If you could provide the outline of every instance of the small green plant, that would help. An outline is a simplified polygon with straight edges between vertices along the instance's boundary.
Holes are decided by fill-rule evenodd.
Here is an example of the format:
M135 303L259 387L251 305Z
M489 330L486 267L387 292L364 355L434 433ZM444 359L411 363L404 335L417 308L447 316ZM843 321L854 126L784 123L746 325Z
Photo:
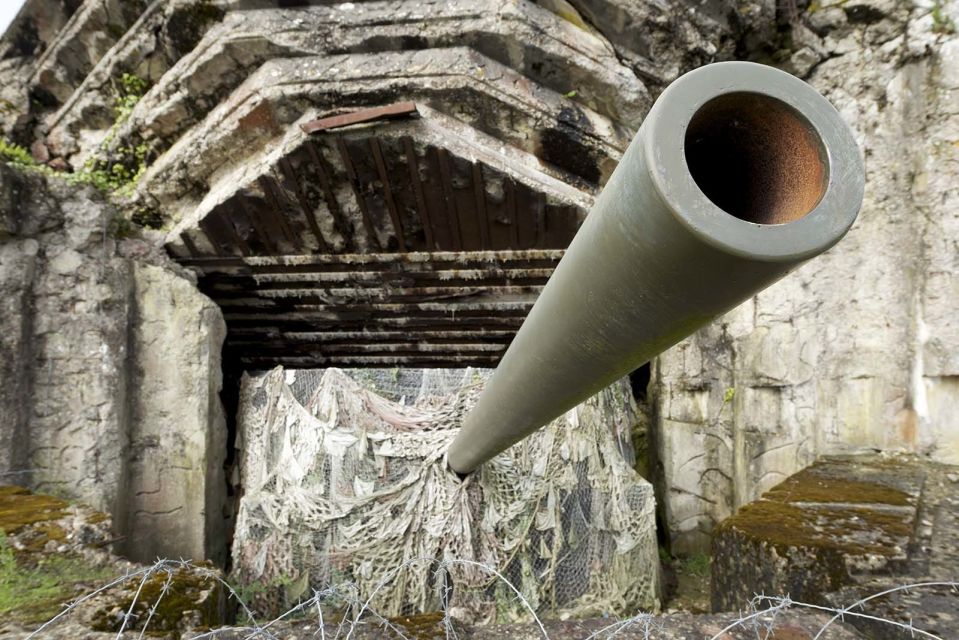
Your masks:
M714 425L719 423L719 421L728 405L731 405L735 397L735 388L731 387L730 388L726 388L723 394L723 398L722 403L713 421Z
M698 577L709 577L711 560L708 554L701 552L697 552L685 557L681 559L681 569L685 574Z
M146 157L148 149L144 143L135 147L122 147L116 150L115 155L118 159L114 160L107 160L100 158L91 158L85 163L84 170L78 174L83 176L82 181L103 191L115 193L122 196L130 193L146 169Z
M136 105L149 87L147 81L133 74L125 73L114 83L114 104L115 122L103 140L97 153L86 162L81 170L72 173L56 171L48 167L36 163L28 150L8 140L0 138L0 159L23 169L27 169L62 178L73 184L92 186L104 192L121 196L129 195L146 170L149 148L145 143L111 149L112 144L119 130L129 119Z
M662 546L658 546L658 551L659 557L661 564L666 565L670 564L673 560L672 556L666 548Z
M265 596L269 600L281 593L284 601L290 598L290 589L299 587L290 576L285 574L264 582L255 582L244 584L237 581L230 581L236 598L256 613L256 605L258 600ZM245 610L241 607L238 621L245 623L251 622ZM309 585L307 573L306 587ZM306 588L301 591L305 592Z
M0 590L16 569L16 562L12 548L8 544L5 532L0 529Z
M933 24L932 31L939 34L950 35L956 32L956 26L952 18L945 13L943 9L943 4L942 0L935 0L931 13Z
M118 119L129 113L136 105L150 87L150 83L139 76L129 73L124 73L120 78L117 101L115 108Z
M36 163L28 150L4 138L0 138L0 159L15 165L23 167L34 167Z
M125 73L114 84L114 123L102 142L98 153L87 161L82 172L86 177L86 182L101 190L124 196L130 193L146 169L147 145L124 146L111 151L112 144L120 129L130 118L136 105L149 88L149 82L133 74Z

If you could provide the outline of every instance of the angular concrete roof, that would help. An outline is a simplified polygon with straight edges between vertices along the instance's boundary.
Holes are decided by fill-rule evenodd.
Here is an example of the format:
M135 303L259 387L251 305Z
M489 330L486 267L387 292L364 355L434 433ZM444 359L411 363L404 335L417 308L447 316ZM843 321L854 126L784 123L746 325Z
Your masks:
M517 0L416 0L337 3L278 0L32 0L0 44L4 56L0 97L11 105L0 121L4 132L30 145L43 162L80 169L94 155L122 160L135 148L149 160L127 208L163 227L170 255L199 274L200 288L221 305L228 322L227 356L247 367L288 366L495 365L652 103L642 66L665 38L681 37L656 3L591 3ZM149 88L128 115L116 122L117 82L125 73L142 78ZM702 33L720 38L722 21L703 26Z

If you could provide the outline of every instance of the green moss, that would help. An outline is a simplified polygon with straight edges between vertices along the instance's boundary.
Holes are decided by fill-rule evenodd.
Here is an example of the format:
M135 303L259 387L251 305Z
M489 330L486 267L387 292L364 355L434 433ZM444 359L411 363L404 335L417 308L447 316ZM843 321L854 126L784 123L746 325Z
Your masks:
M99 512L95 512L87 518L87 523L93 525L100 524L105 522L110 518L105 513Z
M913 510L901 508L912 506L913 500L909 494L879 483L835 475L829 466L819 464L796 474L767 492L761 499L745 506L734 516L721 524L718 531L732 530L751 539L771 545L785 558L792 548L803 548L839 562L844 556L868 554L891 556L902 552L901 545L913 536ZM902 472L901 462L892 462L887 465L877 463L868 465L871 472L886 468L890 472ZM836 571L845 572L845 568L837 566Z
M87 591L94 585L108 579L111 575L107 569L96 566L73 554L59 554L39 557L34 554L14 551L7 542L5 534L0 533L0 619L20 622L24 624L34 624L46 621L61 611L64 603Z
M796 474L767 492L763 497L769 500L784 502L879 504L894 506L907 506L911 504L909 495L896 489L879 484L817 474L812 468Z
M43 553L50 541L61 543L67 541L67 532L57 521L67 515L68 502L51 496L33 494L19 486L0 486L0 620L12 620L24 624L33 624L45 621L60 612L63 604L114 576L111 570L94 564L74 553ZM16 536L16 548L10 543L8 536Z
M221 609L222 587L214 578L186 569L158 571L147 580L140 589L140 580L132 580L127 585L125 595L117 599L109 609L102 609L95 614L90 626L94 631L118 632L123 624L123 614L132 609L133 618L127 625L127 630L141 630L150 615L150 609L156 607L145 635L177 635L182 628L184 617L191 612L197 612L200 626L209 628L221 625L224 621ZM123 612L119 617L117 611Z
M38 553L43 551L46 547L47 543L52 541L61 543L66 541L67 534L65 530L60 526L54 523L45 522L36 524L26 529L25 533L18 536L20 543L26 551Z
M25 526L59 519L66 514L65 510L69 503L51 496L31 494L26 488L12 486L0 486L0 531L6 534L12 534L18 532Z
M888 556L899 552L895 541L909 536L912 529L907 516L859 507L815 511L798 507L788 503L760 500L743 507L735 517L728 519L720 525L719 531L734 530L750 538L767 543L778 550L781 556L787 556L791 548L802 548L828 550L850 555L871 554ZM862 538L868 537L869 542L863 542L858 534L864 534Z

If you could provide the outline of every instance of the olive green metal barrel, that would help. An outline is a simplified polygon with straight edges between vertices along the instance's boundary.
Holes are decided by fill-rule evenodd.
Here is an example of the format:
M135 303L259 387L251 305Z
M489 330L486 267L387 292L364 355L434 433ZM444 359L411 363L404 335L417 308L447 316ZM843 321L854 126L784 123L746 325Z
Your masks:
M658 99L544 289L448 451L449 467L464 475L486 461L838 242L852 225L861 205L864 181L863 163L852 133L829 102L804 82L772 68L743 61L708 65L678 78Z

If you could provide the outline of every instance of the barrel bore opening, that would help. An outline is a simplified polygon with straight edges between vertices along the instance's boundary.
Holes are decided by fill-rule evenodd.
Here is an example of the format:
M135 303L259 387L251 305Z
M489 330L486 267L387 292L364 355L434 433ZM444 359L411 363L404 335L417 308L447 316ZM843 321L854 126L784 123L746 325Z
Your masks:
M814 127L796 110L778 99L752 92L735 92L716 97L703 105L692 117L685 136L685 155L690 174L703 193L716 205L728 214L745 221L767 225L788 223L802 218L815 208L824 195L828 181L828 160L824 146Z

